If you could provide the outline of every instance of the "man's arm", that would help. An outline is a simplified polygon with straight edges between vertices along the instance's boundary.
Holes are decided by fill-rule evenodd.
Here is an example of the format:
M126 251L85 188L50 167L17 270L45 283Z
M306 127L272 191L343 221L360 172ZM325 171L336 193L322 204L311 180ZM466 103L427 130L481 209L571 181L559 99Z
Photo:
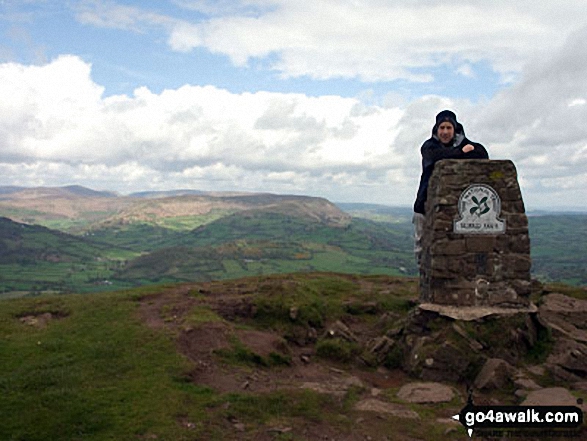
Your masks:
M465 146L456 148L437 148L432 144L425 143L421 149L424 167L430 166L441 160L446 159L477 158L474 145L469 142Z

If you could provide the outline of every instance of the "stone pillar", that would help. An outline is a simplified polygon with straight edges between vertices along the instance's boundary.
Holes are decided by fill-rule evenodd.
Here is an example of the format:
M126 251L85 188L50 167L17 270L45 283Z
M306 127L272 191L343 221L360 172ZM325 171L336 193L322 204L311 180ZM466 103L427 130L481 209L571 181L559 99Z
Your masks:
M437 163L430 180L426 208L426 219L423 237L423 251L420 272L420 299L422 303L458 306L480 306L506 308L521 308L528 307L531 284L530 273L531 261L527 219L514 164L507 160L444 160Z

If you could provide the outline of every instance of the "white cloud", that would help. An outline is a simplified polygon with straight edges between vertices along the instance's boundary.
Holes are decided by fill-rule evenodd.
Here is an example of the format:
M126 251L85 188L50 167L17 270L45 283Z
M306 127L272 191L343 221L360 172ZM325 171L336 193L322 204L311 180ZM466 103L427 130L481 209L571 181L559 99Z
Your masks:
M402 114L399 108L364 107L358 100L333 96L309 97L302 94L284 94L263 92L236 94L210 86L204 87L186 86L156 94L144 87L135 90L134 95L102 97L103 88L93 82L90 76L91 66L78 57L63 56L44 66L0 65L0 136L4 155L5 179L21 181L26 177L31 182L41 181L44 163L64 173L59 182L74 178L95 183L101 188L108 184L120 190L145 188L162 184L168 187L189 186L211 189L219 182L226 189L244 186L249 190L266 191L294 190L292 183L299 187L296 193L304 193L329 184L334 191L342 184L332 179L333 173L345 174L347 185L357 181L352 176L365 170L401 169L407 160L401 155L394 155L393 141L398 131L397 124ZM27 172L17 179L13 164L21 164ZM60 174L50 173L50 180Z
M213 53L227 55L236 66L245 66L255 59L270 59L271 67L285 77L307 77L316 79L343 78L358 78L365 81L393 80L400 78L416 81L430 81L434 78L427 70L450 62L463 67L484 60L506 80L520 70L530 56L553 49L563 41L566 35L582 26L587 12L587 4L571 0L561 0L554 4L547 2L498 0L490 2L455 0L438 1L420 0L393 2L382 0L329 0L315 1L283 0L248 0L215 2L199 0L175 0L176 6L205 13L206 19L189 20L181 16L173 17L133 7L122 6L112 2L94 0L83 4L77 16L84 23L105 27L116 27L140 32L154 26L163 27L168 34L169 45L173 50L187 52L195 48L204 48Z
M578 205L586 198L587 162L587 82L586 28L576 30L562 45L531 59L519 73L519 80L490 99L479 104L436 96L426 96L395 106L390 98L385 105L367 104L356 98L263 92L237 94L211 86L185 86L156 93L143 86L132 95L104 96L104 88L91 79L92 66L77 56L65 55L39 67L9 63L0 65L0 184L51 185L78 183L100 189L127 191L192 187L207 190L231 190L266 191L318 195L337 201L363 201L410 205L415 195L420 172L419 146L429 136L435 113L445 108L454 108L471 139L485 143L493 159L512 159L516 164L527 206ZM363 65L350 54L347 68L360 74ZM538 4L530 22L541 22L544 13ZM419 8L426 8L426 2L411 2ZM561 9L569 11L568 3L562 1ZM294 8L290 3L280 3L281 7ZM255 19L249 16L238 18L245 21ZM459 9L458 2L446 6ZM330 41L325 29L325 46ZM332 8L327 1L322 7ZM387 3L378 3L384 10Z

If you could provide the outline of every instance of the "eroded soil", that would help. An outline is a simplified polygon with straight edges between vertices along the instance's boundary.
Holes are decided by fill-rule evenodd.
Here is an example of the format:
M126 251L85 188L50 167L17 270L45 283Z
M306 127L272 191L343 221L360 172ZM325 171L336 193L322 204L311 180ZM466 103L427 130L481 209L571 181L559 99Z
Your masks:
M413 380L400 370L368 365L356 354L344 359L321 354L317 348L320 342L332 337L337 341L344 340L340 334L341 326L353 347L367 347L374 338L391 327L400 314L381 310L374 293L386 295L403 290L406 297L413 295L413 287L404 281L385 277L362 281L348 275L348 281L356 285L342 301L347 311L340 316L330 317L318 325L302 320L304 305L289 306L287 293L296 289L297 281L282 278L246 279L241 283L217 282L182 285L142 299L139 313L148 326L171 333L180 352L192 362L189 378L195 384L208 387L221 394L241 394L258 396L282 391L296 393L307 391L329 397L335 405L327 417L305 418L286 418L279 424L262 425L230 417L224 423L233 439L402 440L433 439L426 436L427 426L436 433L434 439L460 439L465 431L449 417L459 411L463 404L464 390L454 387L454 398L441 406L411 405L396 398L397 389ZM286 317L270 326L260 319L259 297L284 299L284 307L289 308ZM192 423L184 419L179 423L187 427Z

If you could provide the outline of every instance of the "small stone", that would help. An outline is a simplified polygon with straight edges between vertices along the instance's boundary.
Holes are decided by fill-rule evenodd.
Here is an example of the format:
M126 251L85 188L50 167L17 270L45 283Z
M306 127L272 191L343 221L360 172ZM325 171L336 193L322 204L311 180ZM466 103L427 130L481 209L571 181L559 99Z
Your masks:
M519 389L514 392L514 395L519 398L524 398L528 395L529 391L521 389Z
M276 427L266 430L269 432L277 433L279 434L283 434L291 432L293 429L290 427L284 427L282 428Z
M533 375L540 376L544 376L546 371L545 372L545 367L536 365L537 366L533 366L527 367L528 372L532 373Z
M379 396L382 392L382 390L377 388L372 388L371 391L371 396L375 397Z

